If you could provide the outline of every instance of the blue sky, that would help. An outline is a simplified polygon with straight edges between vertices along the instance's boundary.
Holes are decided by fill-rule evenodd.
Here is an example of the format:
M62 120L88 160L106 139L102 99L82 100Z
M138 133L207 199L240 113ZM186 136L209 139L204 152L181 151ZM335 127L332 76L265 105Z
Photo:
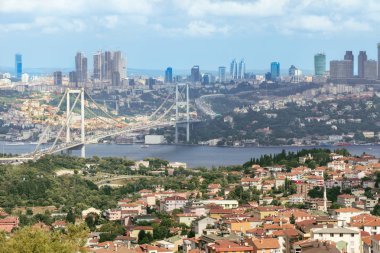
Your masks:
M325 51L328 60L342 58L345 50L353 50L356 57L359 50L366 50L371 60L376 58L376 43L380 41L380 0L264 0L240 1L226 0L222 1L210 0L0 0L0 66L13 66L14 53L19 52L23 54L25 67L49 67L65 68L74 66L74 56L77 51L84 51L88 57L99 49L122 50L127 54L129 68L163 69L171 65L174 69L190 69L192 65L200 65L201 69L214 70L221 65L227 66L233 58L244 58L248 69L268 69L271 61L280 61L283 69L293 64L304 70L313 68L313 54Z

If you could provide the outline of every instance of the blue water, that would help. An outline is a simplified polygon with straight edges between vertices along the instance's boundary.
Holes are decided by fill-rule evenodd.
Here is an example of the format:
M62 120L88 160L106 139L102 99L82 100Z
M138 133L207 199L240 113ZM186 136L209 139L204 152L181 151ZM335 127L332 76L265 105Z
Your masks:
M123 157L134 160L140 160L149 157L154 157L172 161L185 162L190 167L207 167L227 165L239 165L244 163L253 157L256 158L264 154L273 154L281 152L284 148L287 151L296 151L305 148L314 148L312 147L249 147L245 148L223 147L172 145L151 145L147 148L143 148L139 145L95 144L86 145L86 156L88 157L96 155L102 157L106 156ZM13 154L27 153L33 151L35 145L31 144L19 145L15 146L11 145L5 145L5 142L0 142L0 153L15 153ZM349 146L345 147L352 155L360 155L364 152L370 154L380 157L380 145ZM322 147L333 150L340 147ZM73 154L79 154L76 150Z

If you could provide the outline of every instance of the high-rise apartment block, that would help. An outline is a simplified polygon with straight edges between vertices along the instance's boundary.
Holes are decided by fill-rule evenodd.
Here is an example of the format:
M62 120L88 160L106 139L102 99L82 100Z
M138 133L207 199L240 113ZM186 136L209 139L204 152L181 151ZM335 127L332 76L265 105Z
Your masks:
M335 61L330 61L330 78L333 79L349 79L353 77L352 66L352 60L343 60L339 61L337 60L333 60Z
M245 62L243 58L239 63L238 69L238 73L237 78L240 79L244 79L245 77Z
M88 73L87 66L87 59L82 52L78 52L75 57L75 63L76 71L75 69L76 75L76 81L83 84L83 83L87 82Z
M346 51L344 58L344 60L349 61L351 61L351 75L349 76L353 77L354 75L354 56L352 51Z
M360 51L358 57L358 77L360 78L364 78L364 74L365 70L364 67L365 63L368 59L367 56L366 51Z
M62 85L62 73L61 71L57 71L53 73L54 83L54 85Z
M376 79L380 80L380 44L379 42L377 46L378 52L378 57L377 64L378 62L377 70L378 78Z
M373 60L368 60L364 62L364 69L363 78L367 79L368 80L376 80L377 78L377 71L378 65L377 61Z
M235 80L236 78L237 80L238 74L238 69L236 60L235 59L231 62L230 67L230 73L231 79Z
M196 65L192 67L191 72L191 82L195 82L194 83L202 81L201 80L201 78L200 69L198 65Z
M221 65L218 69L218 76L219 82L224 83L226 80L226 67L222 66Z

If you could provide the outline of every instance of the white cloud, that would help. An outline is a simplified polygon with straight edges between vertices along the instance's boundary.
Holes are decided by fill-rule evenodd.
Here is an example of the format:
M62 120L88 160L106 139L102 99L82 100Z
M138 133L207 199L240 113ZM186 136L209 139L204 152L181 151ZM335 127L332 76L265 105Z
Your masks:
M157 0L115 0L0 0L0 12L7 13L19 13L42 14L69 15L76 15L92 13L105 13L109 12L120 13L150 13L153 9L153 5L157 3Z
M256 17L264 17L282 15L284 10L285 5L291 0L268 0L246 1L236 1L228 0L224 1L206 0L174 0L174 2L191 16L198 17L206 16L210 15L215 16L242 16L255 18Z
M4 32L21 31L33 29L46 33L52 33L60 30L74 32L82 31L86 29L96 32L100 29L133 28L137 30L149 32L155 30L164 33L171 32L191 36L209 36L214 34L239 33L250 33L266 31L280 31L284 33L302 32L309 35L322 33L327 34L334 34L347 31L364 32L371 31L380 24L380 0L170 0L32 0L0 0L0 15L4 16L3 20L13 20L16 15L33 22L22 22L0 21L0 30Z
M64 19L58 18L51 16L46 16L44 17L36 17L32 22L26 23L18 23L4 24L0 24L0 32L10 32L25 31L34 29L43 33L49 33L47 34L62 32L80 32L85 29L86 25L82 20L78 19Z
M212 24L202 21L193 21L189 23L187 27L184 31L184 33L193 36L209 36L216 33L227 33L229 30L228 26L218 27Z

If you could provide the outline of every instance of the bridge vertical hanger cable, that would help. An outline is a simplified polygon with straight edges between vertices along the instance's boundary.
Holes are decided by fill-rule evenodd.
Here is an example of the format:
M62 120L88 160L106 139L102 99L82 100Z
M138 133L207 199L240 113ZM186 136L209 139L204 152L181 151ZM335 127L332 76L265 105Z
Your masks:
M72 113L81 95L80 93L79 93L76 98L72 107L71 108L70 112L67 119L66 120L66 124L62 125L61 129L60 129L54 142L49 151L52 152L60 136L61 135L64 128L67 127L67 126L70 121L72 117Z
M48 130L50 129L50 125L48 124L44 130L41 137L40 136L39 141L33 152L34 153L36 153L37 152L39 148L42 143L42 142L45 138ZM66 96L68 90L66 89L57 107L57 110L54 112L53 117L54 118L60 110L60 108Z

